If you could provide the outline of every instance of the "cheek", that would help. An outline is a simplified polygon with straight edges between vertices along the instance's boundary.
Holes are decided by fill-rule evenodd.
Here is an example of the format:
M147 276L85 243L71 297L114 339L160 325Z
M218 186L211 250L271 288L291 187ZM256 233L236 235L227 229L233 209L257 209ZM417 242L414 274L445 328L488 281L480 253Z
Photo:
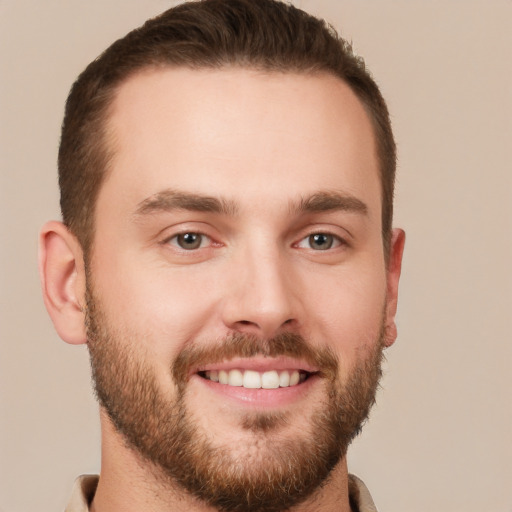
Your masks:
M314 342L328 344L338 356L341 370L348 370L355 365L356 361L363 359L373 351L375 344L379 342L383 322L386 299L386 282L384 269L376 265L369 265L366 271L356 272L349 268L339 270L331 275L323 289L310 282L308 286L309 291L308 295L309 310L311 314L311 332Z
M120 332L130 332L134 343L144 343L145 349L167 366L184 346L199 335L200 331L208 327L214 315L213 311L215 302L213 295L215 288L202 276L195 274L188 269L171 269L167 266L150 262L141 263L130 257L129 252L120 251L122 255L110 264L98 265L94 277L94 289L100 300L106 316L113 327Z

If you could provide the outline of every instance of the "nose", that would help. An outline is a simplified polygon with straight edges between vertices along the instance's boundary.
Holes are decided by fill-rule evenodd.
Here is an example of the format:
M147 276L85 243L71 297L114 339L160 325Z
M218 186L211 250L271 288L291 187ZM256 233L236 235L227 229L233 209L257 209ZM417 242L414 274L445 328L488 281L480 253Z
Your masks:
M233 261L222 313L224 323L230 331L251 334L264 339L268 339L284 331L292 332L297 330L299 326L299 317L298 282L292 278L290 266L277 248L272 250L254 251L246 251L237 261Z

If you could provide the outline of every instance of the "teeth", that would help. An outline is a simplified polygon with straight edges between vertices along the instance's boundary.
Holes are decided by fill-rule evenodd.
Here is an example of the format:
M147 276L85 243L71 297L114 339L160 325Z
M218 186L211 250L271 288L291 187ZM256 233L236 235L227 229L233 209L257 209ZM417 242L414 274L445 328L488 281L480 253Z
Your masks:
M252 389L256 389L261 388L261 377L259 373L255 371L252 371L248 370L244 372L243 379L243 387Z
M293 386L299 383L300 377L299 372L295 370L292 373L290 376L290 386Z
M229 373L228 384L231 386L239 387L243 385L244 376L243 375L241 371L237 370L231 370Z
M280 376L279 377L279 386L282 387L288 387L290 384L290 376L289 372L281 372Z
M297 370L289 371L275 371L259 372L251 370L244 370L234 369L229 371L223 370L214 370L204 372L204 377L209 380L236 387L242 387L250 389L273 389L294 386L305 381L307 377L305 373L301 373Z
M261 379L261 384L262 388L267 389L275 389L279 387L280 383L279 375L278 375L277 371L270 371L263 373Z

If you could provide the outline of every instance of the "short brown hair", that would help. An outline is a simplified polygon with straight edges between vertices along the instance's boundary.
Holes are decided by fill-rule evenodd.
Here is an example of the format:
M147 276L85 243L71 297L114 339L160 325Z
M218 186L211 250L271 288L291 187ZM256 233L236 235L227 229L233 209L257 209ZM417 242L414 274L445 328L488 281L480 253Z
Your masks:
M388 252L392 221L394 184L396 163L396 150L387 107L378 87L367 70L362 59L353 54L351 45L341 38L331 26L295 7L276 0L202 0L181 4L150 20L114 43L82 72L74 84L67 100L58 160L63 221L77 237L87 256L93 240L95 203L112 155L112 147L108 143L106 120L117 89L127 78L143 68L169 66L183 66L191 68L223 68L230 65L270 71L309 73L327 72L338 77L348 84L367 110L374 127L380 168L382 196L382 228L385 252Z

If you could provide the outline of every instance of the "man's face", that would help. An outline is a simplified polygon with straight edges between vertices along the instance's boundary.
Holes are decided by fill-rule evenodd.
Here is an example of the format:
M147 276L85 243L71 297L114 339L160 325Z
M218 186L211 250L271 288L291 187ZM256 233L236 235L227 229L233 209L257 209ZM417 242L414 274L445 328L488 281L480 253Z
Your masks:
M221 494L209 502L227 510L272 510L268 503L274 501L276 511L294 503L284 500L293 484L299 502L312 492L339 461L371 405L379 376L381 349L386 337L386 278L381 229L381 198L377 159L371 124L360 102L344 83L328 75L267 74L241 69L214 71L170 69L140 73L121 86L108 125L115 156L97 202L94 245L89 264L89 342L98 395L116 427L147 461L200 498L207 499L216 487L224 486ZM235 489L249 502L237 502L228 489Z

